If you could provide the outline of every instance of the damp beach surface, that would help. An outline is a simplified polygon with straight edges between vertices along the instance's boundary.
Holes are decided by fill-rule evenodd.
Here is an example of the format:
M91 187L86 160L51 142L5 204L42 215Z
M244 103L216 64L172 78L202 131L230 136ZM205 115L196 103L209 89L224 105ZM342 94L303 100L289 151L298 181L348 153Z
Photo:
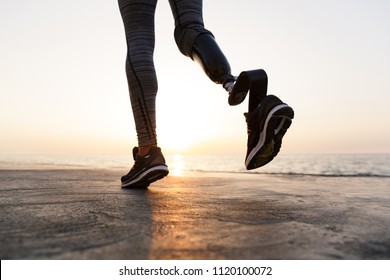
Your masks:
M354 259L390 259L390 177L343 177L331 176L252 174L185 172L179 176L171 175L153 184L148 189L120 189L120 177L123 172L116 169L15 169L10 168L0 170L0 259L136 259L154 260L243 259Z

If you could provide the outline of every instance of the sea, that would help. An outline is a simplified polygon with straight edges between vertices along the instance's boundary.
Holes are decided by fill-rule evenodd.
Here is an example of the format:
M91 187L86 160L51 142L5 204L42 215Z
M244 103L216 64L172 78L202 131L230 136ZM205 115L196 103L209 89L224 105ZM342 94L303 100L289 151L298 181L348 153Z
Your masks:
M274 160L264 167L249 171L245 169L244 162L244 156L198 155L165 155L167 164L172 175L179 175L194 171L206 173L244 173L286 175L328 176L341 177L377 177L390 178L390 154L287 154L280 154ZM0 169L112 169L121 170L126 173L133 164L133 160L127 156L80 156L58 155L43 156L7 155L0 155Z

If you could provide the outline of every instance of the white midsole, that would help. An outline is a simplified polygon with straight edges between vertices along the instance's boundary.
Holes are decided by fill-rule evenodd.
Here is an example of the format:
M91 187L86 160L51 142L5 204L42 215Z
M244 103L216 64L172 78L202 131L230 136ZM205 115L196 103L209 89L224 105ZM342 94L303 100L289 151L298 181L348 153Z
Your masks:
M169 172L168 168L167 166L159 165L161 166L156 166L149 169L143 173L139 176L135 178L131 181L130 182L122 183L122 187L124 187L128 186L132 184L134 184L140 181L151 172L156 171L164 171Z
M283 108L288 107L288 105L286 104L280 104L282 105L275 106L270 112L267 116L263 129L260 134L258 144L253 148L251 152L248 156L245 162L245 165L247 166L250 164L249 163L255 155L261 148L264 144L266 138L266 134L268 123L271 118L275 112ZM280 130L281 129L280 125L277 130L279 129Z
M277 129L275 129L275 135L276 135L280 132L283 127L285 122L287 119L290 120L291 120L290 118L286 117L282 117L282 120L279 125Z

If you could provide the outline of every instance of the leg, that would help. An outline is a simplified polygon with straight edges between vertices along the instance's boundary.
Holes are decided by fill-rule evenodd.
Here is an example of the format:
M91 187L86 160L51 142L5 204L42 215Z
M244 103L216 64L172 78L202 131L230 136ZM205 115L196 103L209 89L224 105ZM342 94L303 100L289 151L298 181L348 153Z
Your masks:
M158 87L155 69L153 59L153 55L155 43L154 18L157 0L145 0L141 1L133 0L118 0L121 15L124 23L127 46L126 71L131 103L137 132L138 142L140 147L157 145L156 126L155 101Z
M225 85L225 84L234 80L234 78L231 74L230 66L226 58L217 44L212 33L204 28L202 12L202 0L169 0L175 21L175 37L176 43L182 53L200 64L205 73L213 82Z
M120 10L124 24L127 44L126 72L132 108L135 121L139 147L133 149L133 155L135 162L129 173L121 178L123 188L146 188L151 183L168 175L169 171L161 151L157 146L156 127L155 101L158 87L155 69L153 61L153 55L155 42L154 19L157 0L118 0Z

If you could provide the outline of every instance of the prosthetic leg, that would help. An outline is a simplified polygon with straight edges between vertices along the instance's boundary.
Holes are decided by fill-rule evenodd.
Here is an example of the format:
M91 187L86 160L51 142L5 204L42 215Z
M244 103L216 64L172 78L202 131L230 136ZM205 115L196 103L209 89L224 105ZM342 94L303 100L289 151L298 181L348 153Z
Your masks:
M229 93L228 103L233 106L242 103L249 94L248 112L244 114L246 120L248 131L247 152L245 160L245 165L248 170L258 168L267 164L274 159L279 152L282 144L282 139L291 124L294 117L294 113L293 109L274 95L267 95L268 78L266 72L260 69L241 72L237 78L231 75L230 70L230 65L215 41L212 35L208 34L202 34L197 37L193 46L191 58L200 64L204 71L211 80L218 84L222 84Z
M267 90L268 80L267 75L265 71L261 69L246 71L240 73L229 96L228 101L229 105L237 105L243 102L249 91L249 112L253 111L261 102L267 94Z
M229 82L234 82L235 77L231 75L231 69L229 63L216 42L213 36L209 34L200 34L196 39L193 45L192 49L191 58L198 63L209 78L215 83L224 85Z
M237 105L243 102L249 91L249 112L253 111L261 102L263 98L267 95L267 88L268 80L266 72L261 69L241 72L238 78L231 75L231 68L226 58L217 44L213 36L209 34L201 34L196 39L193 46L191 58L198 63L209 78L214 82L222 85L229 93L228 103L232 106Z

